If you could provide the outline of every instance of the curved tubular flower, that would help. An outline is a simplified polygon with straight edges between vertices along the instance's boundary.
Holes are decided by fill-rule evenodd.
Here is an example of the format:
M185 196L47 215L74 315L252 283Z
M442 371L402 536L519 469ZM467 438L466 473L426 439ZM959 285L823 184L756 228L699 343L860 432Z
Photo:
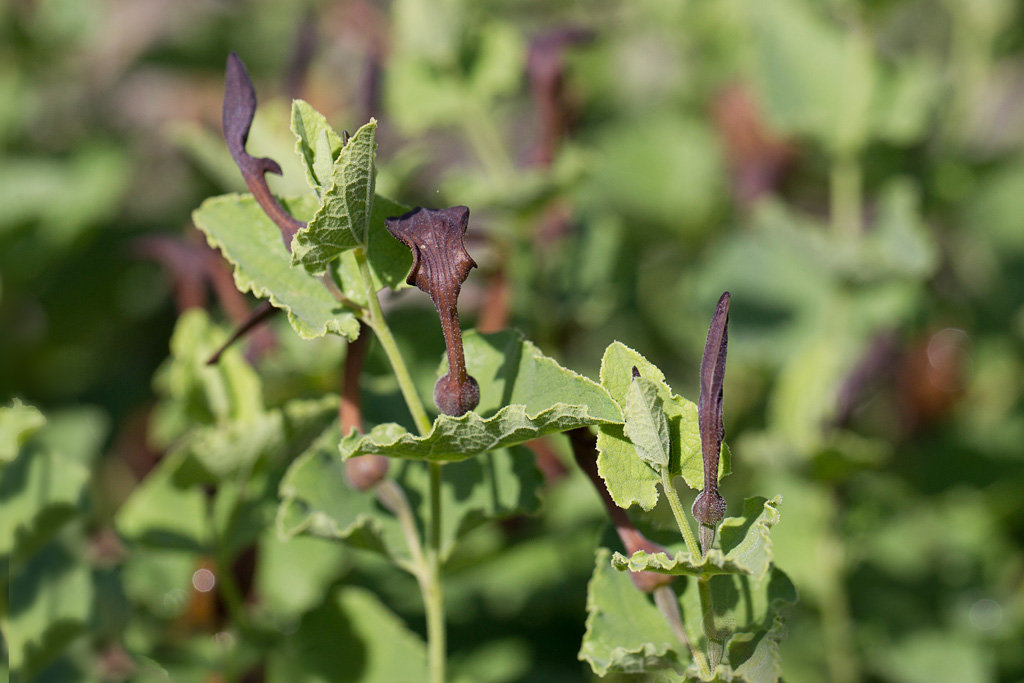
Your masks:
M290 251L292 238L305 224L291 216L271 193L264 174L269 172L281 175L282 171L278 163L269 158L257 158L249 155L245 148L250 128L256 109L256 92L243 63L236 53L230 52L227 61L225 80L225 94L222 113L222 124L224 137L231 155L242 174L247 186L260 206L279 228L286 246Z
M477 265L465 249L463 237L468 227L469 209L463 205L437 210L419 207L399 217L386 219L386 226L391 234L412 250L413 264L407 280L408 284L416 286L430 296L439 314L447 349L449 370L434 386L434 400L439 410L447 415L460 416L476 407L479 402L479 387L475 379L467 373L457 306L461 286L471 269Z
M725 433L723 419L723 389L728 337L728 312L730 300L730 292L724 292L718 302L709 329L701 365L700 393L698 403L698 418L701 440L704 471L704 488L694 501L692 512L699 523L699 536L702 552L706 553L713 543L718 523L723 519L727 505L718 492L718 476L720 452Z

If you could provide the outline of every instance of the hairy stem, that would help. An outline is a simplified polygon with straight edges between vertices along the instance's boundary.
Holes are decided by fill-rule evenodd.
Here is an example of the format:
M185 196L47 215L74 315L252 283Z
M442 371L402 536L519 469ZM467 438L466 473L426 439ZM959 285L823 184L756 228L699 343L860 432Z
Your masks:
M666 468L662 472L662 486L671 508L680 531L686 544L687 550L695 559L702 557L701 552L685 514L684 509L672 484L671 477Z
M702 613L702 622L705 635L707 639L707 649L708 665L711 670L715 669L721 661L724 651L724 637L722 631L716 626L714 604L710 586L710 577L701 576L697 581Z
M428 661L431 683L441 683L445 680L446 658L446 632L441 565L440 541L441 517L441 463L428 464L430 471L429 501L430 511L425 552L420 551L419 569L417 573L426 614L428 642ZM416 391L410 374L381 309L377 295L373 289L371 273L364 253L357 249L355 254L366 289L370 317L368 324L374 331L390 362L409 410L421 435L429 434L431 423ZM416 558L416 553L410 537L410 550ZM406 531L407 538L411 532Z

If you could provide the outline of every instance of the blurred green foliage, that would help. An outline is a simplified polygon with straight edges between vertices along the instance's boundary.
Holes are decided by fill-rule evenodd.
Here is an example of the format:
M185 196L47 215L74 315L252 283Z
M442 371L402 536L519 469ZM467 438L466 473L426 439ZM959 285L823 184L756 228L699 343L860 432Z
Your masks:
M224 58L233 49L249 64L261 101L248 148L283 165L270 187L288 197L305 191L306 164L294 154L287 100L302 96L341 131L378 119L377 192L410 205L471 207L468 249L480 266L464 285L463 326L517 327L558 363L597 378L604 347L618 339L655 363L680 395L693 397L707 319L720 292L732 291L731 342L724 406L734 474L721 483L731 509L750 492L782 495L783 519L773 531L775 558L800 592L780 654L786 681L1017 681L1024 677L1024 213L1024 10L1011 0L757 0L537 3L404 0L342 3L19 0L0 6L0 395L0 555L7 598L1 627L12 681L420 680L422 612L414 581L374 556L310 537L279 538L278 491L286 467L334 421L345 342L334 336L304 341L277 318L210 369L203 363L254 304L189 221L205 197L244 188L218 133ZM590 667L576 660L585 629L587 584L605 521L600 503L559 439L551 439L540 515L475 528L447 561L452 677L468 681L590 681ZM399 295L386 303L422 396L429 396L443 345L428 301ZM371 346L362 387L366 427L406 418L383 354ZM534 471L516 450L502 454L506 467ZM202 569L217 575L217 591L200 591Z

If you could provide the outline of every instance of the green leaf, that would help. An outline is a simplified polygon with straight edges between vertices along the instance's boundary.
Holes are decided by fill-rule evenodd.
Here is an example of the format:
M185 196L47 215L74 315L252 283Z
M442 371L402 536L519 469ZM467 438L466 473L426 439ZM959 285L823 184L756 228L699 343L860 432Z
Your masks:
M277 517L277 529L282 539L289 539L299 534L342 540L354 547L378 552L400 561L408 560L409 556L399 522L378 502L374 491L359 491L350 487L346 478L343 463L337 453L337 444L340 437L337 427L326 431L312 446L291 465L280 485L281 502Z
M199 427L188 434L174 453L181 452L186 460L174 478L177 484L214 483L231 475L250 470L262 461L287 462L303 452L337 419L338 396L329 394L320 399L288 401L282 408L259 413L249 418L215 426Z
M13 461L17 456L22 445L36 430L44 425L46 420L40 411L33 407L25 404L19 399L15 398L10 406L0 407L0 466Z
M280 539L272 527L259 541L259 561L256 572L255 587L263 605L277 618L296 619L305 612L323 603L328 588L338 579L350 562L347 558L348 551L338 544L323 539L299 536L288 539Z
M640 459L659 472L669 466L670 458L670 443L668 422L664 410L664 401L658 396L659 386L653 381L642 376L633 378L628 391L623 409L625 421L624 432L635 448Z
M442 475L442 502L441 557L446 560L454 550L457 539L484 523L517 515L536 513L541 507L540 490L544 483L543 475L536 467L534 454L524 448L514 447L509 449L501 449L445 466ZM407 467L397 480L420 504L417 510L419 520L429 519L429 469L418 464L414 467Z
M378 425L368 435L351 434L342 439L341 452L344 459L364 452L416 460L457 461L485 452L526 442L543 435L594 424L622 422L621 411L605 391L593 381L559 365L516 332L506 331L490 335L467 331L464 336L467 370L480 384L481 400L476 410L457 418L442 415L437 418L430 433L424 437L413 436L399 425L392 423ZM440 373L446 372L446 366L442 363Z
M643 379L650 383L662 405L668 425L669 447L669 471L672 476L681 476L688 486L697 490L703 489L703 464L696 404L674 394L665 382L663 373L639 353L617 341L608 346L603 357L600 374L601 384L612 398L625 410L633 381L631 368L636 367ZM627 436L623 427L616 425L601 425L598 435L598 470L616 504L625 509L636 503L646 510L652 509L658 500L657 486L661 480L660 474L647 462ZM719 480L731 472L731 452L723 445L719 468Z
M350 138L333 167L329 188L323 196L323 202L308 225L296 234L292 243L292 266L302 265L309 273L316 274L324 272L328 264L344 251L357 247L368 248L372 206L374 201L375 170L374 161L376 149L375 135L376 121L372 119Z
M609 551L600 547L593 577L588 587L588 610L587 627L579 657L590 663L595 673L602 676L611 672L639 673L664 671L669 680L699 680L688 649L676 638L649 596L637 591L626 574L617 577L608 559ZM778 683L780 676L778 645L788 634L784 621L787 607L797 600L795 588L783 572L772 566L761 578L735 574L712 576L709 581L716 623L726 625L730 633L725 647L726 657L716 671L716 680L752 683ZM702 623L703 608L694 578L690 577L672 582L671 587L679 602L685 628L694 647L706 651L707 642Z
M201 552L207 550L210 530L207 515L207 501L203 490L197 487L183 488L174 483L174 475L182 465L185 455L180 453L166 456L134 490L115 516L115 524L118 530L126 539L146 545L167 548L178 548Z
M320 337L330 332L354 339L358 336L359 324L354 315L340 304L316 278L301 269L292 269L290 256L278 228L266 215L250 195L229 194L205 200L193 214L194 223L206 234L210 245L221 250L224 256L234 267L235 284L243 292L251 291L257 297L269 299L273 305L287 312L289 321L298 334L305 339ZM317 208L316 197L281 200L284 207L298 219L309 218Z
M54 541L36 554L13 576L9 587L10 603L10 622L4 635L9 637L7 649L11 671L19 671L24 680L33 680L33 674L37 672L85 631L92 602L93 588L89 570L68 547Z
M86 444L91 458L98 447L91 435L94 429L90 423L77 420L68 425L70 429L56 439L56 443L46 441L46 432L61 421L60 415L52 415L48 426L36 432L22 447L19 457L0 471L0 509L4 510L0 518L0 557L7 561L25 558L53 537L61 527L78 514L80 502L89 478L89 461L80 453L68 453L58 449L59 442L68 439Z
M610 550L598 547L593 575L588 585L586 630L578 656L580 660L588 662L595 673L602 677L611 672L639 673L665 669L683 671L690 658L690 652L675 636L658 609L648 597L636 589L628 575L616 572L609 562Z
M8 637L7 648L11 670L20 672L22 680L34 680L33 674L55 658L73 640L86 630L93 598L93 586L88 567L81 562L75 551L56 540L34 555L12 576L9 587L10 605L10 621L4 635Z
M322 197L325 188L330 188L334 166L343 146L341 139L327 122L324 116L303 100L292 100L291 129L296 137L295 150L302 161L308 183L318 197Z
M720 548L712 548L702 559L692 557L687 551L681 551L670 557L664 552L650 554L645 551L638 551L628 558L616 552L611 562L617 569L632 571L651 571L674 575L707 576L738 573L751 576L760 580L770 571L773 556L773 552L770 530L781 519L777 508L781 501L779 497L769 500L762 497L753 497L744 502L744 514L740 517L730 517L723 520L719 528Z
M436 420L430 433L423 437L414 436L398 424L392 423L377 426L366 436L354 433L342 439L340 448L343 459L365 454L375 454L411 460L426 460L436 462L456 462L498 449L520 444L545 435L612 421L612 417L594 415L588 406L557 404L532 416L524 405L510 405L486 420L473 411L456 418L441 414Z
M282 647L273 651L267 667L267 680L271 683L394 683L398 681L427 681L426 647L418 636L413 633L370 592L362 588L345 587L317 609L307 614L296 632L288 637Z

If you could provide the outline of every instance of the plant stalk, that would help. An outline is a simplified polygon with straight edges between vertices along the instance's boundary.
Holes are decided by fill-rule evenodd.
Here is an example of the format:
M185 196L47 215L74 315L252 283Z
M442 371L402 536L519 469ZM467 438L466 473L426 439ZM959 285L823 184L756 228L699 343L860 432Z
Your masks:
M428 647L428 658L431 683L442 683L445 679L446 635L441 556L441 463L429 462L430 476L429 496L431 512L426 556L427 564L425 573L427 581L424 587L424 599L427 621Z
M419 554L419 569L415 574L418 580L426 614L428 646L429 683L443 683L446 675L446 632L441 563L441 463L432 462L428 464L430 476L429 495L430 517L428 521L426 552L416 553L420 546L409 538L410 550L415 560ZM431 423L416 390L410 374L381 309L377 295L372 286L372 278L364 251L356 250L355 255L366 288L369 311L369 325L373 329L387 356L398 381L401 392L420 434L424 436L430 432ZM404 527L409 520L402 520L400 516Z
M715 622L714 602L710 586L711 577L703 576L697 579L698 589L702 612L702 623L707 642L707 654L709 667L713 671L721 661L724 653L724 638Z
M368 323L374 331L388 358L400 387L401 392L418 430L422 436L428 434L431 428L431 423L414 385L410 374L381 309L377 294L373 289L372 278L364 252L360 249L355 249L355 256L366 288L370 317Z
M680 531L684 539L687 549L693 558L698 559L703 557L692 530L686 517L684 509L672 484L671 477L666 467L662 471L662 486L671 508Z

